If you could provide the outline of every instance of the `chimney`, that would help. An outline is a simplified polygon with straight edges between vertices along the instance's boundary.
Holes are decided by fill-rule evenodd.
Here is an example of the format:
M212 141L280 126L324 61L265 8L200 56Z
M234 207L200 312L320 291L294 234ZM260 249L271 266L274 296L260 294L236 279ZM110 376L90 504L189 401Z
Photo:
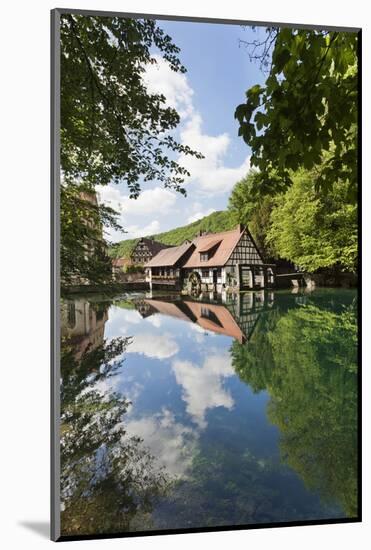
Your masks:
M240 233L242 233L245 229L246 228L245 225L240 223L241 224L238 224L237 228Z

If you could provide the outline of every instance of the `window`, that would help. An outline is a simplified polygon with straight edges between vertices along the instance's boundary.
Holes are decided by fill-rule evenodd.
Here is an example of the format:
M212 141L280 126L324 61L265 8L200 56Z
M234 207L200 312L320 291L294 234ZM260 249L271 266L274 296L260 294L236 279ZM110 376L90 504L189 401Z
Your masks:
M221 327L223 327L223 326L216 314L212 311L207 308L201 306L201 317L204 318L208 319L213 323Z
M67 321L69 328L73 329L75 327L76 321L76 312L75 303L73 302L69 302L67 308Z
M208 261L208 253L200 253L200 261Z
M101 306L97 308L96 313L96 321L101 321L103 319L105 311L104 307Z
M202 278L208 278L209 276L209 270L207 269L202 269Z

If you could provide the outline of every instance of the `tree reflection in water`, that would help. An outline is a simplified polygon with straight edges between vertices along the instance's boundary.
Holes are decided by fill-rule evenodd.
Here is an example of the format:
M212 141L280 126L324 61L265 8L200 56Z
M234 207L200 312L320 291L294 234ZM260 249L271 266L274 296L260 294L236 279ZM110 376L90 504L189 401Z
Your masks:
M311 295L293 295L278 292L273 296L241 294L236 302L222 304L162 297L134 299L115 302L109 335L122 335L121 321L128 322L137 344L130 347L131 337L103 341L108 305L98 299L96 304L79 298L62 308L62 378L61 459L62 531L63 535L82 535L154 529L182 529L186 528L356 517L357 511L357 317L353 293L319 291ZM147 348L149 326L153 327L153 342L158 344L165 330L176 342L169 353L157 355ZM130 388L142 383L141 396L126 422L129 401L114 389L122 385L131 396ZM203 338L199 346L188 346L196 325L218 335L214 338ZM185 467L171 477L159 465L160 460L168 469L174 457L186 456ZM223 395L233 395L233 407L215 399L215 388L209 380L216 380ZM126 350L131 352L126 377L119 375ZM201 407L203 380L205 393L214 392L206 407ZM140 364L152 366L157 379L147 377ZM194 410L202 411L202 423L195 422ZM140 430L149 418L153 420L149 430ZM121 308L132 310L130 315L120 316ZM215 356L226 362L220 371ZM164 460L162 448L171 454L170 460ZM253 397L251 390L268 394ZM147 350L144 363L141 341ZM154 458L144 444L152 446Z
M123 363L123 354L130 343L131 338L116 338L109 342L103 341L103 331L101 342L91 342L81 352L81 342L87 339L66 337L62 340L61 367L62 382L61 388L61 530L63 535L82 535L119 532L150 527L150 514L154 500L165 493L170 482L163 469L157 466L154 458L143 445L140 438L126 435L124 420L130 402L112 389L111 378L117 374ZM89 317L96 316L94 309L89 303Z
M233 342L231 350L233 365L237 374L257 392L267 390L271 398L268 408L268 416L271 422L279 427L281 453L286 463L300 475L308 489L318 492L325 502L335 501L339 503L348 517L357 517L357 315L355 302L335 312L309 301L308 305L284 311L276 310L266 317L262 317L248 345Z

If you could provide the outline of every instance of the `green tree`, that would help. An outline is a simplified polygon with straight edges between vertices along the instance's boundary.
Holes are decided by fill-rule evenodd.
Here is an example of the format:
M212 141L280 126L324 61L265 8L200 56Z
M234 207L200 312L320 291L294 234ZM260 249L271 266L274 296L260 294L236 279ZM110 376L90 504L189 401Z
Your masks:
M252 346L234 342L231 350L233 365L241 379L251 385L255 391L267 390L271 398L268 408L268 417L280 430L280 445L282 457L301 477L309 489L318 492L325 501L334 501L340 504L348 517L357 516L357 335L356 312L354 305L344 308L338 312L325 310L309 302L307 306L291 309L280 313L279 317L258 336L254 334Z
M281 430L281 451L290 466L299 473L309 488L320 492L324 499L336 499L342 506L347 516L354 518L357 514L357 337L356 311L352 308L339 315L312 307L292 310L279 322L271 340L280 386L275 385L273 398L269 407L269 417Z
M69 185L62 185L60 192L61 231L60 242L61 281L63 289L71 285L86 282L97 284L103 284L111 281L112 273L111 261L108 255L107 245L103 237L103 227L107 225L119 229L116 219L116 214L113 209L105 205L98 205L95 194L83 192L79 186Z
M251 170L246 177L235 184L229 198L228 206L228 210L232 217L234 225L240 223L248 226L256 243L264 258L271 257L273 252L272 248L266 240L266 236L270 223L270 216L274 203L274 199L268 195L260 196L257 192L260 176L257 171Z
M161 182L166 186L182 191L181 184L188 172L163 151L202 156L189 148L175 141L170 132L178 125L180 118L175 109L167 106L164 94L153 94L148 91L143 78L147 66L157 63L153 53L153 47L161 54L174 72L186 72L178 57L179 49L157 24L154 20L115 17L87 16L67 14L61 16L61 165L64 182L85 182L88 187L123 181L127 183L131 196L137 197L140 191L139 180Z
M342 181L334 183L333 188L326 194L318 194L315 189L315 176L312 172L304 170L293 175L293 185L283 194L276 198L276 205L272 210L270 216L270 225L267 232L266 241L274 251L276 256L290 260L305 270L312 272L322 268L329 268L337 270L357 271L357 206L347 200L347 184Z
M61 16L60 36L61 40L61 146L60 150L62 183L61 198L62 280L67 284L76 279L76 274L92 283L102 283L110 271L110 263L101 246L103 227L119 228L114 211L96 203L94 210L91 205L82 203L81 195L94 194L96 185L125 182L132 198L138 198L141 182L154 181L183 193L182 183L189 172L174 160L175 154L192 155L201 159L201 154L176 141L172 135L181 118L174 108L166 106L165 95L150 93L144 81L146 68L156 63L155 51L162 55L174 72L186 72L178 57L179 49L157 24L155 20L66 14ZM97 243L97 227L101 232Z
M77 535L102 534L135 530L147 524L154 500L166 491L169 481L164 471L155 462L154 458L143 445L141 438L127 435L123 420L130 402L126 398L109 388L109 379L118 373L122 364L122 355L130 342L130 338L117 338L94 349L87 349L80 359L76 360L76 348L68 341L62 342L61 369L62 378L61 391L61 529L62 535Z
M233 366L240 379L247 382L254 392L257 393L266 389L271 376L272 366L274 362L269 336L274 329L281 314L276 308L267 314L265 313L259 317L257 324L247 345L242 345L235 341L233 343L230 350Z
M349 197L355 200L357 188L357 134L356 129L358 113L357 74L357 34L352 32L318 31L281 28L267 28L267 39L261 43L255 42L249 45L253 47L254 57L260 59L269 70L264 86L256 84L246 91L246 102L236 107L235 116L239 123L239 134L252 149L251 164L259 168L261 189L270 194L282 190L271 172L276 173L285 186L291 185L290 170L296 171L301 168L311 169L316 166L321 167L316 179L317 188L327 192L339 179L347 183Z

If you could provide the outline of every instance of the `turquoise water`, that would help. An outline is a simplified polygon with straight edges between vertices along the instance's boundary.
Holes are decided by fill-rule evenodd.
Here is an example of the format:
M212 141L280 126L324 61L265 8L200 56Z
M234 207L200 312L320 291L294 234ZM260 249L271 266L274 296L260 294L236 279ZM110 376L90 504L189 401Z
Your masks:
M61 454L62 534L72 535L272 523L357 517L357 333L356 292L350 290L320 289L308 294L281 292L242 294L236 297L206 295L197 300L178 296L127 294L109 300L98 296L80 297L62 302L62 395Z

